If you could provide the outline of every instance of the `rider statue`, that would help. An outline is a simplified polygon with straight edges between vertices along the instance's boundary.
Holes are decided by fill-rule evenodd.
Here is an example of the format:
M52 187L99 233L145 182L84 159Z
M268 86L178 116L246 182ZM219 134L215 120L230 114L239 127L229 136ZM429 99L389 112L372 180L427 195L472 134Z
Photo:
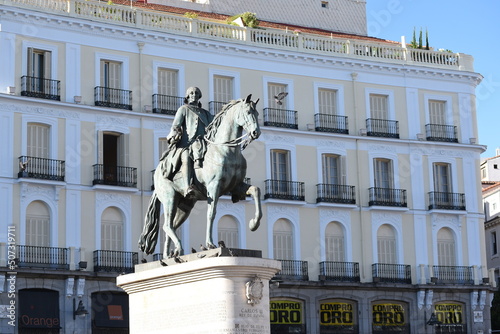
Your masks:
M201 90L197 87L189 87L186 92L184 103L177 111L174 118L170 132L167 137L169 147L160 160L164 163L163 173L166 178L172 179L174 175L180 168L183 186L183 196L190 197L195 195L195 190L192 183L193 168L202 168L203 159L206 148L206 144L203 138L206 132L205 128L209 125L213 118L209 111L202 108L199 101L202 96Z

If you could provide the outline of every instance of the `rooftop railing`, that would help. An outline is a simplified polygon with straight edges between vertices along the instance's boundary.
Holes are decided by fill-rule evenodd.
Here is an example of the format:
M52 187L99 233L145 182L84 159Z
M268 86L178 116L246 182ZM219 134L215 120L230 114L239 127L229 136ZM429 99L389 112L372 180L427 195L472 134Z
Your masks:
M105 2L77 0L0 0L0 4L34 9L59 15L63 15L135 28L193 36L211 39L230 41L234 43L264 46L268 48L295 50L305 53L374 60L384 62L420 65L467 71L473 71L473 58L465 54L408 48L404 47L399 43L382 42L359 39L345 39L329 36L304 33L295 33L291 31L267 28L254 29L247 27L241 27L199 19L192 19L168 13L118 5L109 5Z

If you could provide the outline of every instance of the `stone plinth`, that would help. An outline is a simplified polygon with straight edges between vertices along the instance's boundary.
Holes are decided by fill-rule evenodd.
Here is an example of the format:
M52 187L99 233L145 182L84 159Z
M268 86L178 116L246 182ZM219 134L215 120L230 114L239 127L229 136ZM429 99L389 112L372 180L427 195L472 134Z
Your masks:
M136 266L136 273L124 275L117 277L117 285L122 288L129 294L130 320L130 334L149 333L203 334L226 333L269 334L270 330L269 281L282 267L279 261L254 257L230 256L234 253L229 249L217 249L181 257L163 262L159 261Z

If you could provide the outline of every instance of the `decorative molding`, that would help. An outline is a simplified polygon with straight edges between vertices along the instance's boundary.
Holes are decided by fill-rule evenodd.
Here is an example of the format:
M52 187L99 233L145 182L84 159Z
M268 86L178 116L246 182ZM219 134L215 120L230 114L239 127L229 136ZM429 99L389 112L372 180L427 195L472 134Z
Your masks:
M97 193L96 191L96 204L99 208L103 208L108 207L114 203L118 203L119 204L123 207L130 207L131 198L130 195L125 195L116 193L106 192L102 192L98 191Z
M85 278L81 277L79 279L78 277L77 287L77 291L76 293L78 298L80 298L84 295L85 283Z
M450 215L444 214L432 213L431 216L432 226L433 230L437 229L439 226L443 226L454 227L460 230L462 224L461 223L460 217L456 215Z
M433 148L420 146L418 147L412 147L410 150L410 155L424 155L437 157L442 156L442 157L457 158L476 158L476 153L463 150L449 149L445 149Z
M169 130L171 125L170 123L164 122L154 122L154 129L157 130ZM167 134L169 133L165 133L165 137Z
M417 303L419 310L423 310L422 309L424 305L425 295L425 290L419 290L417 293Z
M53 185L47 185L33 184L26 182L21 182L21 200L24 204L28 197L33 198L39 198L43 197L47 200L53 200L57 202L59 199L59 195L61 186Z
M425 305L426 309L429 310L431 309L433 302L433 290L427 290Z
M479 292L476 290L471 292L471 306L472 310L475 310L477 308L478 302L478 298Z
M55 117L71 119L80 119L80 115L78 112L74 112L66 110L60 110L56 109L37 106L32 106L24 104L20 105L16 104L0 104L0 109L3 110L15 112L28 113Z
M386 152L395 153L397 152L397 148L393 145L372 144L371 144L368 145L368 150L371 152Z
M320 220L321 221L329 221L327 222L335 221L348 222L350 219L350 211L348 210L328 209L326 208L320 208L319 212Z
M402 215L398 213L394 213L382 212L373 211L372 214L372 219L373 221L382 222L389 222L393 224L397 225L402 223Z
M293 222L294 221L299 217L299 211L297 207L293 207L282 205L267 205L267 211L268 221L269 221L273 223L279 219L282 218L286 218Z
M117 125L129 126L128 118L124 117L119 117L103 115L97 115L96 118L96 124L107 126L112 125Z
M484 310L484 309L486 302L487 292L486 290L482 290L479 297L479 304L480 310Z
M347 144L343 141L335 141L329 140L319 139L317 140L316 141L316 146L318 147L322 147L322 146L331 148L332 147L338 148L345 149L346 145Z
M66 280L66 297L70 298L71 297L73 296L74 290L74 278L72 277L68 277Z
M291 136L279 135L275 135L264 133L263 134L263 138L265 142L281 143L290 144L295 144L295 137Z

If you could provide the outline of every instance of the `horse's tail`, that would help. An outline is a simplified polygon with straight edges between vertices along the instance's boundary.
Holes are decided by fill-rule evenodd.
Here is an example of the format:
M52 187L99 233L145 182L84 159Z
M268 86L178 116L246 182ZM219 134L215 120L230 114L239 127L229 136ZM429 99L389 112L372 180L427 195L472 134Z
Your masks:
M147 254L153 254L157 241L159 229L160 221L160 213L161 203L157 196L156 192L153 192L147 211L145 219L145 223L140 237L139 244L139 248Z

